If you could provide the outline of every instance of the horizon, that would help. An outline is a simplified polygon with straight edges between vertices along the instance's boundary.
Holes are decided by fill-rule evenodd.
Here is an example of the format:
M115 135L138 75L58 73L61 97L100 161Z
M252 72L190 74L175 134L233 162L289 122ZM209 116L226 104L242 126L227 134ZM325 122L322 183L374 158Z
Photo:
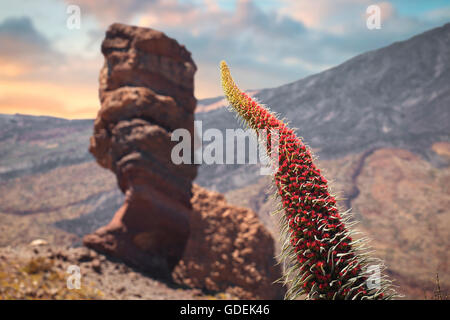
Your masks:
M98 75L103 62L100 45L108 25L116 22L152 28L163 32L185 46L191 52L198 69L195 76L195 95L198 100L222 96L219 78L219 61L225 59L230 63L241 86L245 90L272 88L290 83L335 67L356 56L412 37L450 22L450 4L445 1L403 1L373 2L365 0L321 0L316 3L305 1L257 1L244 0L232 1L156 0L148 2L134 0L124 3L119 1L90 3L84 0L69 2L54 0L37 2L18 1L13 4L0 4L0 40L2 44L0 59L3 65L0 71L0 113L58 117L70 120L95 118L100 106L98 99ZM365 9L372 4L379 5L381 12L381 29L369 30L366 25L367 14ZM69 5L77 5L80 11L79 28L70 29L67 23L73 12Z

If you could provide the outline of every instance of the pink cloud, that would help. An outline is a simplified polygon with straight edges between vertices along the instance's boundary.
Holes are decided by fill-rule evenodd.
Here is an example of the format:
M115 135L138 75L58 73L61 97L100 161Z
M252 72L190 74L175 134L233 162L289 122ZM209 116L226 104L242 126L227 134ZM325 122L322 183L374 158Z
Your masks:
M394 14L394 8L392 4L386 1L382 2L378 2L370 0L336 0L332 1L326 0L283 0L284 5L280 12L303 23L307 28L334 33L341 34L353 28L355 19L363 22L366 18L366 10L369 5L379 5L381 10L382 19L388 19Z
M74 4L80 6L81 14L89 14L94 15L102 26L107 26L115 22L129 23L131 20L138 12L147 10L150 7L162 0L148 0L144 1L134 0L122 0L118 1L102 0L75 0L77 1L66 0L66 4Z

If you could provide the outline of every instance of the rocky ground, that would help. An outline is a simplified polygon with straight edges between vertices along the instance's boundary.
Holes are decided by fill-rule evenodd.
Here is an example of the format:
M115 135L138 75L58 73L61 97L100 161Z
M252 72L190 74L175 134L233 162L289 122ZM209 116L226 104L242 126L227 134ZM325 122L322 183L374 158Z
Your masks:
M209 294L196 289L189 289L176 284L170 281L153 278L149 275L132 268L118 261L113 260L84 247L71 248L42 245L34 246L28 245L0 248L0 299L118 299L122 300L131 299L149 299L168 300L179 299L183 300L202 299L235 299L232 295L224 293ZM67 272L70 265L75 265L79 267L81 272L81 289L68 289L67 281L71 274Z
M72 248L51 246L47 245L24 245L16 247L0 247L0 300L16 299L47 300L59 299L80 300L103 300L107 299L134 300L199 300L238 299L238 297L223 292L207 293L200 290L183 287L170 281L153 278L149 275L134 269L120 262L97 253L84 247ZM434 290L421 292L421 299L440 300L449 300L449 295L439 278L434 278ZM68 268L73 265L80 267L81 275L80 289L68 289L67 284L69 275Z

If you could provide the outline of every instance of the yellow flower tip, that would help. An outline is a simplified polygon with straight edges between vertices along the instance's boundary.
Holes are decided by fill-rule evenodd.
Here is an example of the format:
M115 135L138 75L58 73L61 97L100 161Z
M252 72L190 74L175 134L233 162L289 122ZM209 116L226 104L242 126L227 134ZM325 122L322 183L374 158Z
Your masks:
M230 98L230 94L233 94L229 91L233 89L233 81L228 67L225 61L223 59L220 63L221 78L222 86L224 90L224 92L228 99Z
M223 69L228 67L226 62L223 60L220 62L220 68Z

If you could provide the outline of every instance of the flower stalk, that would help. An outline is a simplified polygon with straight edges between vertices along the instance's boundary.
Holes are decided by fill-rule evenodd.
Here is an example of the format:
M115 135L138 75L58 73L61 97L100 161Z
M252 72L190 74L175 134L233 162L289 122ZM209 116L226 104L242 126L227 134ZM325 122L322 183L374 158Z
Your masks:
M280 258L285 267L283 280L288 287L286 299L294 299L305 293L307 299L389 299L396 296L390 282L381 272L384 268L382 262L370 256L367 252L364 239L354 240L355 233L348 230L351 224L349 211L343 212L339 210L335 196L329 193L328 182L314 163L312 152L292 130L271 111L240 90L233 80L227 65L223 60L220 65L222 87L232 110L236 112L248 127L254 129L259 136L262 130L268 131L265 146L270 159L278 161L274 175L274 181L280 201L281 223L281 233L284 239ZM271 158L271 136L274 132L278 133L278 159Z

